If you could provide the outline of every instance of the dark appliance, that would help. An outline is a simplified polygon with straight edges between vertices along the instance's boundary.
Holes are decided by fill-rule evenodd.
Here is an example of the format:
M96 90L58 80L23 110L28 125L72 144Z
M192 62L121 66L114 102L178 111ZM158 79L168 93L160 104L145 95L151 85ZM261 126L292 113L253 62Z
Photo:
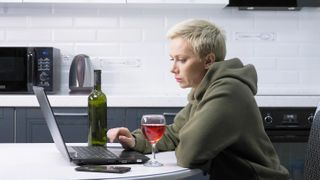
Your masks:
M260 111L264 122L265 129L277 152L279 156L281 163L289 170L290 176L290 180L303 180L304 161L310 129L316 108L317 107L260 107Z
M230 0L229 2L229 6L247 7L297 7L297 0Z
M299 10L302 8L298 6L297 0L230 0L228 7L229 6L235 6L239 8L239 10Z
M298 0L298 6L303 7L319 7L320 5L320 0Z
M319 7L320 5L320 0L229 0L229 2L228 6L231 7L238 7L240 11L241 10L299 10L303 7Z
M48 93L52 93L56 92L59 88L59 79L60 77L59 72L60 60L61 62L60 50L52 47L0 47L0 93L33 93L32 86L34 85L43 87Z

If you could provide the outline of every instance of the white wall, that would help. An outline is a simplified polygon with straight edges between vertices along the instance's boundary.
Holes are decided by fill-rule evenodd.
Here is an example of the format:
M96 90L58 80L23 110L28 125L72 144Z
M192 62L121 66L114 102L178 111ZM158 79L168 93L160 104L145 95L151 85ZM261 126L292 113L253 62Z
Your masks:
M61 6L41 5L41 7L35 6L0 6L0 46L26 45L31 46L52 46L60 48L63 54L62 83L63 90L68 90L68 72L73 56L80 53L84 53L90 56L95 67L103 69L103 90L109 94L158 94L185 95L189 90L181 90L176 83L169 71L170 63L167 53L165 34L168 28L179 21L189 18L201 18L211 20L225 29L227 37L227 45L228 49L227 58L238 57L245 63L252 63L257 67L259 82L259 95L291 94L320 94L320 81L318 77L320 66L320 8L304 8L300 11L239 11L235 8L228 8L224 9L212 7L198 6L155 6L144 8L137 6L106 6L102 7L88 6Z

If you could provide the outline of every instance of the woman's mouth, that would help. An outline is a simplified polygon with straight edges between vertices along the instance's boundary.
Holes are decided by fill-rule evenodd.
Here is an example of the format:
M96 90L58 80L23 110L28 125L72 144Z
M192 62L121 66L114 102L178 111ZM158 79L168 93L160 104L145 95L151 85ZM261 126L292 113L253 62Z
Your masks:
M175 78L178 83L182 82L182 78Z

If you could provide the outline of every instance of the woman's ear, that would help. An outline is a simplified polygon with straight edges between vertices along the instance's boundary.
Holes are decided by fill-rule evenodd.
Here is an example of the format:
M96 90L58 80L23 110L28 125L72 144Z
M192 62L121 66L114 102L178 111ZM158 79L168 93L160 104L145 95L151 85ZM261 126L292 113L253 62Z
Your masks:
M207 55L205 59L205 63L204 66L205 64L205 69L209 69L209 68L215 61L215 54L213 53L211 53Z

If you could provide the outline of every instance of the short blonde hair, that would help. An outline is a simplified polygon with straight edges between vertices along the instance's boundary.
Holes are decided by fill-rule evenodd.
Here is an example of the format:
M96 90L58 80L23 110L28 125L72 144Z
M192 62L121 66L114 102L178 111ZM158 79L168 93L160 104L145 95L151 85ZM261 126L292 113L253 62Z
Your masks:
M191 20L182 21L171 28L167 33L167 38L172 40L173 39L179 37L186 39L192 47L195 53L199 56L201 60L205 58L208 54L212 53L216 56L216 61L224 61L226 54L226 45L224 32L218 27L214 24L208 21L204 20L191 19Z

